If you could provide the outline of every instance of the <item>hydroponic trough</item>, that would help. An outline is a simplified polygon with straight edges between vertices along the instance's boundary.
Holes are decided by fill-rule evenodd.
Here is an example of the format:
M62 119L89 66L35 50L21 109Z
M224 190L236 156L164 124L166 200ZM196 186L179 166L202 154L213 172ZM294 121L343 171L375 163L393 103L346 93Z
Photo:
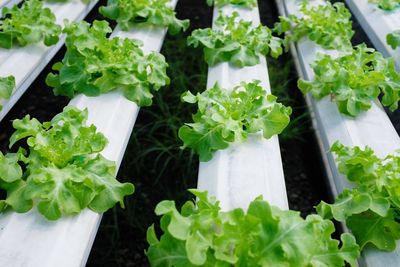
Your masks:
M198 187L201 190L207 191L221 202L221 206L223 210L229 210L235 208L242 208L246 210L250 202L258 196L262 195L265 200L282 209L288 209L288 204L285 185L278 137L274 136L269 140L265 140L261 133L249 137L248 141L244 143L232 144L228 149L217 151L210 162L200 162ZM207 88L211 88L217 81L222 88L231 89L243 82L250 82L254 80L261 80L261 86L271 93L267 66L266 57L260 57L261 63L253 67L237 68L230 66L229 63L221 63L213 67L209 67L208 75ZM214 22L221 10L226 16L235 11L239 13L241 19L252 21L255 27L260 24L259 9L255 7L251 10L227 6L222 8L214 7Z
M326 152L337 140L347 146L358 146L363 147L368 146L372 148L378 156L383 157L394 152L400 148L400 139L386 113L378 101L374 102L371 108L356 118L351 118L340 113L335 103L328 98L317 101L311 95L307 95L307 102L309 107L312 112L313 122L319 142L322 154L326 156L324 160L333 192L337 195L345 188L351 186L343 176L339 172L332 153ZM310 66L318 53L337 53L337 51L327 51L309 40L304 39L293 45L291 50L296 60L296 66L299 73L304 79L312 79L314 74ZM400 243L398 240L396 251L389 253L371 249L365 249L363 256L359 261L361 266L375 267L384 266L397 266L400 261ZM298 14L298 5L301 1L276 0L282 15L294 14ZM314 5L324 3L321 1L313 1Z
M381 9L375 4L372 3L367 0L345 0L345 1L353 13L357 18L360 24L367 34L369 38L378 51L379 51L387 57L393 57L396 62L397 68L400 69L400 48L393 49L386 43L386 36L390 33L396 30L400 30L400 9L398 8L392 11L385 11Z

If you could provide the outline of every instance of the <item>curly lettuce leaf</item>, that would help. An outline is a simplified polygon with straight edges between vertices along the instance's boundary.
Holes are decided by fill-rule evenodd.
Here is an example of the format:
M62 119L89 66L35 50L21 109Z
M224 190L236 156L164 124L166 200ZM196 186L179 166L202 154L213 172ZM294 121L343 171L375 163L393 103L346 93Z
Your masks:
M158 204L155 210L157 215L162 216L160 224L162 232L160 240L156 235L154 226L149 227L147 234L149 245L146 254L152 266L287 266L343 266L347 263L351 266L356 266L356 260L359 255L359 248L351 234L344 234L340 237L343 245L339 246L339 241L331 238L334 228L333 223L316 215L308 216L305 220L301 218L298 212L290 211L282 211L259 198L250 203L248 210L236 209L225 212L221 211L219 204L215 199L208 197L206 192L200 192L196 190L190 190L197 198L197 202L187 201L179 212L176 208L174 201L163 201Z
M70 1L71 0L45 0L46 2L53 3L66 3ZM91 1L92 0L80 0L85 4L89 4Z
M23 3L21 7L14 5L11 9L6 7L2 8L2 17L6 18L0 21L0 47L7 48L9 49L15 46L26 46L30 44L35 44L43 41L46 46L50 46L55 44L58 42L61 31L61 27L56 22L56 17L49 8L44 8L42 2L38 0L28 0Z
M4 156L2 152L0 152L0 181L7 183L12 183L20 179L21 179L23 172L22 174L22 169L20 165L18 164L19 158L18 154L12 153L7 154L5 155Z
M257 6L257 0L207 0L207 4L210 6L214 5L220 7L225 6L230 4L251 9L252 8L256 6Z
M370 3L374 3L374 4L378 5L378 7L382 9L387 11L391 11L399 7L400 7L400 0L369 0Z
M172 8L167 5L172 1L170 0L107 0L107 6L102 6L99 10L101 14L110 19L117 21L122 30L126 31L129 30L129 23L146 23L157 26L168 27L171 34L176 34L182 31L186 31L190 24L189 20L180 20L176 18L176 13Z
M312 65L315 75L314 79L311 81L300 79L298 83L299 89L304 93L310 93L318 99L320 99L329 95L336 102L340 112L353 117L357 116L363 111L368 110L371 106L371 102L375 100L382 92L383 95L382 104L389 107L393 111L397 109L400 96L400 75L396 70L395 64L393 59L387 59L373 49L367 48L364 43L355 47L351 53L335 58L329 55L321 55Z
M169 79L166 73L167 64L164 57L160 53L154 52L145 55L141 48L141 41L115 37L109 40L106 35L111 32L111 29L106 21L94 21L93 26L88 23L83 21L83 22L68 24L64 30L67 35L66 43L67 51L62 61L54 64L53 69L57 73L49 73L46 79L46 83L50 86L54 88L55 95L63 95L72 98L77 94L82 93L89 96L95 96L116 90L121 90L124 94L126 98L136 103L140 106L150 106L152 103L152 91L157 91L163 86L169 83Z
M395 48L400 47L400 30L397 30L387 35L387 42L392 48L393 49L397 49Z
M187 40L188 45L195 47L203 46L204 56L206 62L211 66L215 65L222 62L228 62L234 66L238 67L253 66L260 62L260 56L265 56L269 54L273 57L277 58L283 53L282 40L272 35L272 31L268 27L260 25L254 28L251 21L239 20L239 14L235 12L230 16L225 16L221 13L216 20L215 25L219 28L214 30L210 28L194 30Z
M8 207L17 212L27 212L35 205L40 213L49 220L56 220L63 216L76 214L85 208L89 208L97 212L105 212L119 202L123 208L123 198L133 193L134 189L133 185L129 183L120 183L115 179L116 171L115 163L104 158L100 153L106 146L107 140L103 134L98 133L94 125L86 126L87 118L87 110L83 111L73 107L66 107L63 112L57 115L49 122L40 123L37 119L31 119L28 115L21 120L13 120L13 126L16 130L10 139L10 147L17 142L27 141L28 151L21 149L15 154L0 155L0 188L7 191L7 198L0 203L4 208Z
M7 77L0 77L0 100L3 99L8 99L10 98L15 87L15 80L14 76L9 76ZM2 105L0 105L0 112L2 108Z
M338 221L345 222L354 235L361 249L369 245L385 251L393 251L396 247L396 240L400 240L400 225L398 221L398 217L400 205L400 157L391 155L383 159L378 158L369 147L362 149L358 147L348 148L337 142L332 146L331 151L337 155L337 159L339 171L346 176L355 186L351 189L346 189L338 196L333 204L322 202L317 206L317 210L320 215L327 219L334 219Z
M195 96L188 91L182 95L182 100L192 104L197 103L198 107L197 113L193 115L193 123L187 123L179 129L179 137L184 143L183 147L189 147L199 154L201 161L210 161L215 151L227 148L231 142L241 142L247 139L247 135L261 131L265 139L268 139L277 134L281 133L288 124L290 120L291 108L276 102L276 97L268 94L259 84L259 80L251 83L243 83L239 86L235 87L232 92L222 89L218 84L202 93Z
M280 21L275 24L274 31L280 34L286 33L285 42L286 45L289 41L298 41L304 37L308 37L312 41L327 49L348 50L352 48L351 39L354 34L352 28L351 13L345 6L343 3L336 3L332 4L328 1L324 1L324 4L316 6L311 5L307 1L303 1L300 5L299 11L302 13L300 16L290 15L287 17L280 17Z

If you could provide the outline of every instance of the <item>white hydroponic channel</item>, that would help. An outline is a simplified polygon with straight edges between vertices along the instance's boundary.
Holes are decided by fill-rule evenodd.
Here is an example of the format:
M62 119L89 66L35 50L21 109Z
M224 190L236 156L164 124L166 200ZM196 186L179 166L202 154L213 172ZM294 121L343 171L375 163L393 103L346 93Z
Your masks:
M222 210L229 210L235 208L242 208L247 210L249 203L260 195L271 204L283 209L288 209L288 204L284 179L278 136L274 136L268 140L264 139L261 133L250 135L247 142L231 144L227 149L217 151L211 161L200 163L198 187L202 190L206 190L220 201ZM209 67L208 76L207 88L211 88L217 82L225 89L231 90L242 82L251 82L254 80L260 80L262 87L271 93L266 59L265 57L260 57L260 64L252 67L236 68L229 65L229 63L221 63L213 67ZM259 8L254 8L251 10L227 6L222 8L214 7L214 20L216 19L220 10L226 15L230 14L235 11L239 13L241 19L252 21L254 26L260 25Z

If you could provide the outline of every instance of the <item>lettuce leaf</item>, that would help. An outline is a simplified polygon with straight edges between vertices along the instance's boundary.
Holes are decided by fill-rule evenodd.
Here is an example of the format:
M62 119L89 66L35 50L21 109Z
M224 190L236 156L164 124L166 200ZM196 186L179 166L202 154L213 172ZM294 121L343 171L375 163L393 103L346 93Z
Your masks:
M111 32L111 29L106 21L94 21L93 26L84 21L67 25L64 30L67 35L66 43L67 51L62 61L53 65L53 70L58 73L49 73L46 79L46 83L50 86L54 88L55 95L63 95L72 98L77 94L82 93L89 96L95 96L115 90L121 90L124 94L126 98L136 103L140 106L150 106L152 103L152 95L151 91L159 89L169 83L169 79L166 73L167 64L164 57L160 53L154 52L145 55L141 48L142 42L125 38L115 37L111 39L107 39L107 34Z
M61 31L61 27L56 22L56 17L49 8L44 8L42 2L38 0L28 0L23 3L21 7L14 5L11 9L6 7L2 8L2 16L4 19L0 21L0 47L7 48L9 49L16 46L26 46L30 44L35 44L43 41L46 46L50 46L55 44L58 42Z
M3 99L8 99L10 98L15 87L15 80L14 76L9 76L7 77L0 77L0 100ZM2 105L0 105L0 112L2 109Z
M210 161L214 152L218 150L227 148L231 142L241 142L247 139L248 135L262 131L264 138L268 139L277 134L281 133L288 124L290 120L291 108L276 102L276 97L272 95L267 95L267 92L259 85L260 81L255 81L251 83L241 83L241 85L234 88L232 92L222 89L218 84L202 93L195 96L188 91L182 95L182 100L189 103L197 103L198 107L197 113L193 115L193 123L187 123L179 129L179 138L184 142L183 147L189 147L199 154L201 161Z
M0 154L0 188L7 191L7 198L0 201L0 206L3 210L8 207L17 212L28 212L35 204L40 213L49 220L56 220L63 216L76 214L87 207L97 212L105 212L119 202L123 207L123 198L133 193L134 189L133 185L129 183L120 183L115 179L116 171L115 163L104 158L100 153L105 147L107 143L106 137L97 131L94 125L86 126L87 116L87 110L82 111L73 107L66 107L63 112L54 117L50 122L41 123L28 115L21 120L13 120L13 126L16 130L10 139L10 148L17 142L26 141L29 150L19 149L18 153Z
M285 42L283 43L287 44L291 41L298 41L304 37L308 37L312 41L326 49L349 50L352 48L351 39L354 34L352 28L351 13L345 6L343 3L336 3L332 4L328 1L324 1L323 5L314 6L308 3L308 1L303 1L300 5L301 16L291 15L287 17L281 16L279 22L275 24L274 32L281 34L286 33Z
M282 43L281 39L272 35L272 31L268 27L260 25L254 28L251 21L239 20L239 14L235 12L230 16L224 16L221 13L215 21L215 25L219 28L214 30L210 28L194 30L187 40L188 45L195 47L203 46L204 57L209 66L213 66L221 62L228 62L237 67L254 66L260 62L260 56L265 56L269 54L273 57L278 58L283 52Z
M320 99L329 95L336 102L340 112L353 117L357 116L363 111L368 110L371 106L371 102L375 100L382 92L383 95L382 104L389 107L393 111L398 108L398 102L400 98L400 75L396 70L395 64L393 59L387 59L373 49L367 48L364 43L355 47L351 53L335 58L329 55L320 55L312 65L315 75L314 80L308 81L300 79L298 83L300 90L304 93L310 92L315 98Z
M225 6L230 4L242 7L245 7L250 9L256 6L257 6L257 0L207 0L207 4L210 6L214 5L220 7Z
M400 30L397 30L387 35L387 42L392 48L393 49L397 49L395 48L400 47Z
M344 233L341 237L341 247L339 241L331 238L334 228L333 222L312 214L305 219L300 218L299 212L289 211L283 211L271 206L259 197L249 204L248 212L238 209L222 212L217 201L207 196L207 192L202 192L195 190L189 190L197 197L198 201L187 201L179 212L176 208L174 201L163 201L158 204L155 210L157 215L162 216L160 222L162 233L160 240L156 235L154 226L149 227L147 237L150 246L146 252L151 266L176 266L288 266L343 266L347 263L351 266L356 266L356 260L359 255L359 248L353 236Z
M345 222L356 238L357 242L362 249L369 245L385 251L393 251L396 247L396 240L400 240L400 225L398 221L400 209L400 157L397 155L390 155L383 159L377 157L372 149L368 147L362 149L358 147L348 148L337 142L332 146L331 151L337 155L338 168L341 173L347 176L348 180L352 182L354 186L352 189L346 189L338 196L333 204L322 202L317 206L317 210L320 215L327 219L333 218L338 221Z
M175 34L188 29L190 23L189 20L180 20L176 18L176 13L168 4L172 0L107 0L107 6L102 6L99 10L101 14L110 19L117 21L122 30L127 31L129 30L129 23L146 23L157 26L168 27L171 34Z
M378 7L384 10L389 11L393 10L399 7L400 7L400 0L369 0L370 3L374 3L374 4L378 5Z

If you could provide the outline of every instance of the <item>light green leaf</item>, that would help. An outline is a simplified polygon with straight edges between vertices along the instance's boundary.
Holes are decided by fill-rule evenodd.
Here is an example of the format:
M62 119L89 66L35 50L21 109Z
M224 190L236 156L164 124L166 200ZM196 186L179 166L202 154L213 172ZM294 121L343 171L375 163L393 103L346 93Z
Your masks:
M355 236L357 242L362 249L369 244L381 250L392 251L396 248L396 241L400 239L400 225L398 221L398 215L400 211L399 191L400 179L400 157L397 155L390 155L383 159L377 157L372 149L368 147L362 149L358 147L348 148L337 142L332 146L331 151L337 155L337 161L339 165L339 171L347 177L353 184L353 189L346 189L338 196L333 204L328 204L322 201L317 207L318 213L323 217L329 219L333 218L339 221L345 222L347 226Z
M339 246L339 241L331 238L334 228L333 223L316 215L308 216L305 220L301 218L298 212L288 211L283 211L271 206L260 198L258 198L250 203L247 213L240 209L236 209L224 212L220 210L219 203L213 199L207 197L207 193L191 190L198 198L194 206L194 210L185 217L189 223L187 227L190 234L183 239L177 238L170 232L168 225L172 224L171 214L178 212L173 201L163 201L156 209L157 215L162 215L161 222L162 235L159 242L155 235L153 225L149 229L148 240L150 245L146 254L152 266L225 266L297 266L301 267L312 266L346 266L346 262L352 266L356 266L356 260L359 255L359 248L351 234L345 234L340 237L343 245Z
M14 5L11 9L6 7L2 8L2 17L4 17L0 24L0 47L9 48L16 46L24 46L37 43L43 41L46 46L50 46L55 44L58 42L61 31L61 27L56 24L56 17L49 8L44 8L42 1L36 0L28 0L23 2L22 6Z
M382 104L389 107L393 110L397 109L400 98L400 75L396 70L393 59L387 59L373 49L368 48L364 43L355 47L351 52L335 58L329 55L320 55L312 65L315 75L312 81L299 80L298 85L300 89L303 93L310 93L318 99L328 96L337 103L338 108L341 113L354 117L358 116L363 111L370 109L372 101L376 100L381 93L383 93Z
M1 201L2 209L9 207L18 212L26 212L32 208L34 202L39 212L49 220L56 220L63 216L76 214L87 207L97 212L104 212L112 207L119 201L123 207L123 198L133 193L134 189L133 185L129 183L119 183L115 178L115 163L106 159L99 154L105 147L107 140L102 134L98 133L94 125L86 126L88 112L72 107L66 107L63 112L57 115L49 122L41 123L35 119L31 119L28 114L23 120L16 120L12 123L16 131L10 139L12 145L18 141L26 140L29 150L20 149L17 154L8 154L4 156L0 152L0 189L6 190L7 198Z
M396 247L396 240L400 239L400 224L396 221L394 217L393 210L391 210L387 216L383 217L375 213L370 212L366 212L361 214L352 216L347 219L347 225L355 236L362 250L366 245L370 243L377 248L381 250L388 251L393 251Z
M15 80L14 76L9 76L7 77L0 77L0 100L3 99L8 99L10 98L15 87ZM2 108L2 105L0 105L0 112Z
M176 13L169 5L172 0L107 0L107 6L102 6L99 10L102 15L110 19L117 21L122 30L126 31L129 30L129 23L144 23L164 27L169 27L170 33L173 34L177 34L181 31L185 31L189 26L189 20L180 20L176 18Z
M188 45L196 47L200 45L205 46L203 47L205 61L211 66L215 65L222 62L228 62L234 66L239 67L254 66L260 62L260 56L265 56L269 54L274 57L279 57L283 52L281 39L272 35L272 31L268 27L260 25L254 28L251 21L240 20L237 11L230 16L225 16L221 13L216 20L215 25L219 28L214 30L210 28L194 30L187 40ZM245 1L235 1L241 3Z
M210 6L214 5L218 7L220 7L228 5L233 5L243 7L250 9L257 6L257 1L255 0L207 0L207 4Z
M311 40L320 45L325 49L350 50L352 46L351 39L354 34L352 28L351 13L345 6L343 3L336 3L332 4L328 1L325 1L321 4L316 6L311 4L306 1L301 1L299 10L302 14L298 16L294 15L290 15L287 17L280 17L280 21L275 25L274 31L279 34L286 33L286 39L284 43L287 45L290 41L299 41L304 37L308 37Z
M378 5L378 7L384 10L389 11L393 10L399 7L400 7L400 0L369 0L370 3L374 3L374 4Z
M140 106L150 106L152 103L153 92L168 84L170 80L166 74L166 70L168 66L164 58L161 54L154 52L145 55L141 48L142 44L140 41L127 38L116 37L109 39L107 37L111 30L106 21L94 21L92 27L89 23L82 21L83 22L67 24L64 31L67 35L66 42L67 51L62 61L54 64L53 69L56 73L49 73L46 79L46 83L53 88L55 95L60 95L67 96L71 98L78 94L82 93L89 96L97 96L111 91L118 90L122 91L126 98L136 103Z
M286 107L281 104L276 102L276 97L270 95L259 85L260 81L255 81L251 83L243 83L239 86L235 87L231 93L226 90L221 89L218 84L204 92L195 96L189 92L184 93L181 97L183 101L190 103L197 103L198 107L198 112L193 117L194 123L188 123L180 128L178 133L179 137L183 142L183 147L189 147L199 154L201 161L210 161L215 151L227 148L233 142L241 142L246 140L249 134L253 134L262 131L265 138L268 139L277 134L281 133L288 124L290 120L291 108Z
M395 48L400 47L400 30L398 30L388 34L387 37L387 42L392 48L393 49L397 49ZM400 1L399 4L400 6Z

